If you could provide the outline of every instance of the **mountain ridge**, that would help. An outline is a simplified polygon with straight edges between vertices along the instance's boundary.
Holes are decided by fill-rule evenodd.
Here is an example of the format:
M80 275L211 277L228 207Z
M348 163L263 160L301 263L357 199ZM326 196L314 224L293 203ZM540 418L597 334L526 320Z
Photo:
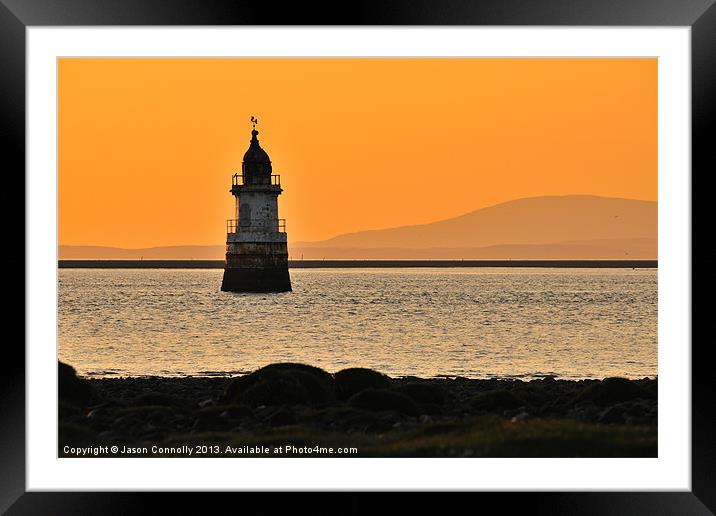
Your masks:
M430 223L360 231L338 235L325 240L289 243L289 258L322 259L494 259L609 259L632 258L656 259L657 255L657 202L653 201L588 195L569 195L520 198L479 209L454 217ZM64 259L223 259L225 245L207 246L187 245L129 249L98 246L59 246L59 258Z
M584 195L532 197L517 199L479 209L459 216L430 223L347 233L320 241L293 243L299 247L414 247L418 248L435 247L483 247L493 245L528 244L544 244L577 240L591 240L609 238L657 238L657 203L653 201Z
M479 208L463 214L445 218L431 222L416 224L407 224L399 226L354 231L340 234L330 238L318 241L304 241L296 242L303 244L307 243L324 242L338 237L370 232L403 229L403 228L427 226L463 218L483 210L488 210L500 206L536 199L551 199L574 198L609 199L613 200L652 203L656 204L656 201L652 201L643 199L635 199L619 197L613 197L584 194L573 194L569 195L555 195L526 197L514 199L493 204Z

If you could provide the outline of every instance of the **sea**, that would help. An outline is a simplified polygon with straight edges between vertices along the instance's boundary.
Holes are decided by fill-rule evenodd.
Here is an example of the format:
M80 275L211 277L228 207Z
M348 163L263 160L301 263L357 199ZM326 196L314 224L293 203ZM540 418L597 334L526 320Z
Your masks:
M335 372L348 367L367 367L394 376L536 379L548 376L565 379L599 379L612 376L639 378L657 376L657 269L499 268L413 268L290 269L293 292L273 294L248 294L220 292L222 269L58 269L58 357L86 377L195 376L226 376L243 374L274 362L301 362Z

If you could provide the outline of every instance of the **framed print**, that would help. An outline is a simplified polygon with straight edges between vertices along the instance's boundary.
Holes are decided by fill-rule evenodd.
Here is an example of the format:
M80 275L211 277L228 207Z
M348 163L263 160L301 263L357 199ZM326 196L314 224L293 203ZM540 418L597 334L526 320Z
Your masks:
M528 491L524 502L578 512L714 511L711 393L703 344L692 342L692 168L713 169L707 130L712 125L716 10L708 0L672 7L632 1L613 7L584 2L496 3L440 5L436 2L365 4L352 16L319 4L278 10L265 3L243 12L230 2L203 7L181 1L135 5L4 1L3 109L14 169L25 177L25 349L12 348L3 385L2 508L20 514L52 505L67 511L110 511L136 503L131 494L71 495L75 491Z

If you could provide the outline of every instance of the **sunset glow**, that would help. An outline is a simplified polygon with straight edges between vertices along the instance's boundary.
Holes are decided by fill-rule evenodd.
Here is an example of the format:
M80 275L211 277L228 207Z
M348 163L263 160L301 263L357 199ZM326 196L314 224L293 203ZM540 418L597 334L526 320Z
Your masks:
M250 115L259 118L260 144L268 152L285 192L279 199L279 216L286 219L290 242L327 239L341 233L437 221L512 199L545 195L587 194L649 200L657 200L657 59L435 59L411 58L113 59L64 58L59 61L59 244L116 246L129 248L175 245L224 245L226 220L235 215L230 176L239 169L251 135Z

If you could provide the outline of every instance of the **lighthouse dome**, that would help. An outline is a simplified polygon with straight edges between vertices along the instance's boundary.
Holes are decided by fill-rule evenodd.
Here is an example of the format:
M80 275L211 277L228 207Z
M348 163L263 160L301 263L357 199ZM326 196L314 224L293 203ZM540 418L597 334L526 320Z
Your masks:
M259 133L255 128L252 132L252 137L249 148L245 153L243 159L244 162L253 162L270 163L269 157L265 150L260 147L257 137Z
M244 182L248 184L261 184L266 183L270 184L272 171L271 161L265 150L261 148L257 137L259 132L255 129L252 132L252 137L249 148L244 154L242 167L244 178Z

